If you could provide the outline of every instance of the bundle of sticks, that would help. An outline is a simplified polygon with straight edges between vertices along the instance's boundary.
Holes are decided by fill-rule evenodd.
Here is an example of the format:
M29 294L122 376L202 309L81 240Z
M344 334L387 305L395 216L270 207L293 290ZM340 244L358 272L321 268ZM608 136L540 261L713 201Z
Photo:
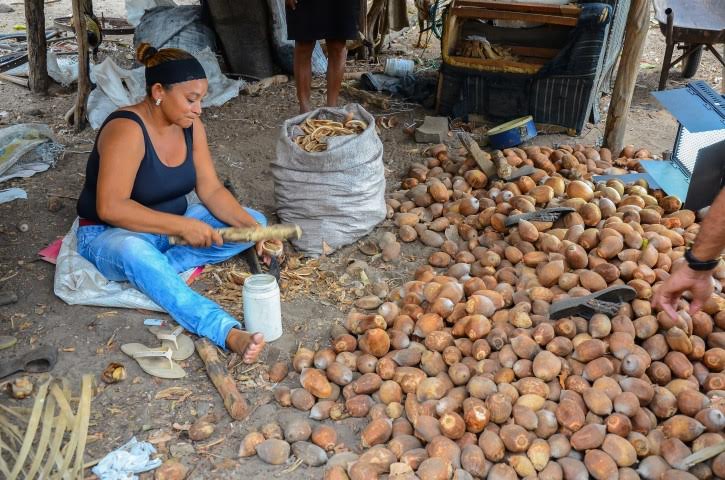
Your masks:
M294 142L307 152L320 152L327 149L327 139L331 137L356 134L360 134L367 128L367 124L360 120L353 119L352 113L349 113L347 117L341 122L331 120L307 118L300 126L304 134L294 138Z
M492 44L484 37L480 36L470 36L465 40L461 40L456 51L456 55L471 58L480 58L486 60L511 59L515 58L511 51L500 46Z

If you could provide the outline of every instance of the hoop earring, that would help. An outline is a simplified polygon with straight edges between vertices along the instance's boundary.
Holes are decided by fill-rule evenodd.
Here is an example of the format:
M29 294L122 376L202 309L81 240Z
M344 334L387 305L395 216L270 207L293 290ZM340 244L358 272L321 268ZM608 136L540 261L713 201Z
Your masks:
M157 100L156 98L155 104L156 106L160 106L162 100L159 97Z

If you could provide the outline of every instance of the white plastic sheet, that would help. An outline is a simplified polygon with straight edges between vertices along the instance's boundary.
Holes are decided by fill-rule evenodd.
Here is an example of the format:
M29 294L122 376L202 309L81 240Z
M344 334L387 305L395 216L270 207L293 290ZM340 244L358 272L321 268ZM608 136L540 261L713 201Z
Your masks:
M165 311L143 294L126 282L115 282L107 280L92 264L77 252L77 244L76 233L78 226L77 218L69 232L64 238L56 262L56 267L54 281L54 291L56 295L67 303L73 305L84 305L123 308L139 308L155 311Z
M77 243L76 234L78 226L77 218L70 230L63 239L56 263L54 282L54 293L65 302L72 305L80 305L99 306L117 308L136 308L163 312L165 311L144 294L137 290L127 282L116 282L107 280L92 264L77 252ZM180 274L185 281L190 277L194 269Z
M18 199L27 199L27 193L24 189L18 188L8 188L10 189L0 190L0 204L9 202Z

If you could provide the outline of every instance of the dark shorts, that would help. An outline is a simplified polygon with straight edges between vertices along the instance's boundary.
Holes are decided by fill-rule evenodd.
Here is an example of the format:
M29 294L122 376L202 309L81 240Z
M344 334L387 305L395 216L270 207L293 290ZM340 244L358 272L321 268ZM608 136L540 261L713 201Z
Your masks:
M295 10L286 9L287 31L289 40L307 41L324 40L358 40L358 21L360 4L359 0L298 0Z

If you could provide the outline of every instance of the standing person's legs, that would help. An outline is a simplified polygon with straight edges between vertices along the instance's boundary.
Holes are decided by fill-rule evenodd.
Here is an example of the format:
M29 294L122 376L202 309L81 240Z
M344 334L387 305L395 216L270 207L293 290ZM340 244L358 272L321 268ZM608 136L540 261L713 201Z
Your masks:
M313 49L315 45L315 41L304 41L296 40L294 51L294 74L298 101L299 103L300 113L305 113L311 110L310 98L311 94L312 67L311 62Z
M327 106L336 108L342 81L344 76L345 66L347 55L346 44L346 40L330 40L326 40L328 60L327 81Z

